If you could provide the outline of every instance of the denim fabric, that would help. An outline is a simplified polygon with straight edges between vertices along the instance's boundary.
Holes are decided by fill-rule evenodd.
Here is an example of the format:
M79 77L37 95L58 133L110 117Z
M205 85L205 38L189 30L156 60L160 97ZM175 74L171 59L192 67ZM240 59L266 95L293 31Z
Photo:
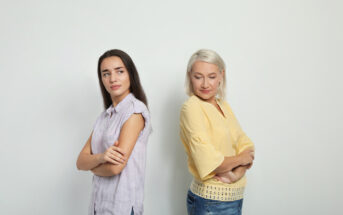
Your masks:
M242 209L243 199L238 200L234 201L219 201L207 199L205 199L201 197L194 194L189 190L188 192L187 199L187 207L188 215L241 215L242 213Z

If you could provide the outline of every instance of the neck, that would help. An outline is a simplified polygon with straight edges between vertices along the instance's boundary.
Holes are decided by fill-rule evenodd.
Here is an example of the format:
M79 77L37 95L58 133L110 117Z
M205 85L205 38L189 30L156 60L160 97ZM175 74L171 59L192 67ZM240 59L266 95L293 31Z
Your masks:
M217 105L216 98L215 96L212 97L208 99L204 99L198 96L198 98L199 98L204 101L214 105L216 106Z
M130 91L128 91L126 92L121 95L115 97L111 97L112 101L113 107L116 107L129 93L130 95Z

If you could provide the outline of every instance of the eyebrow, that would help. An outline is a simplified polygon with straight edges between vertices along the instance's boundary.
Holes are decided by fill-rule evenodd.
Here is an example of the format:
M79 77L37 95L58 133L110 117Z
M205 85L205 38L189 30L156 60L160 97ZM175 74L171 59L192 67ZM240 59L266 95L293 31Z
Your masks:
M118 70L124 68L122 67L118 67L114 68L114 70ZM104 70L100 71L102 72L108 72L110 70L106 69Z
M198 72L194 72L194 75L203 75L203 74ZM213 72L209 74L207 75L217 75L217 73Z
M218 74L214 72L209 74L207 75L216 75Z

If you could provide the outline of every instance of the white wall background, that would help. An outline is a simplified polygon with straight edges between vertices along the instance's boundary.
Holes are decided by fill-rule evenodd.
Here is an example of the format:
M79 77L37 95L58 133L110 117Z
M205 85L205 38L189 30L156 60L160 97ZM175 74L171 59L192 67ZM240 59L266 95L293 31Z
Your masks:
M79 152L90 134L94 121L102 110L102 103L96 75L97 58L105 51L114 48L124 49L132 57L138 68L149 101L154 130L149 143L146 180L145 209L147 215L186 215L185 196L191 178L186 167L186 157L178 136L178 120L180 106L186 98L183 88L186 65L191 54L200 48L214 49L224 58L228 66L228 98L242 126L255 143L257 150L254 168L249 171L243 214L247 215L330 214L342 214L343 185L342 161L343 117L342 87L343 29L342 0L302 0L280 1L276 0L210 1L45 1L1 1L0 12L0 67L1 75L0 138L1 142L0 159L0 206L1 214L86 214L91 193L91 173L76 170L75 162Z

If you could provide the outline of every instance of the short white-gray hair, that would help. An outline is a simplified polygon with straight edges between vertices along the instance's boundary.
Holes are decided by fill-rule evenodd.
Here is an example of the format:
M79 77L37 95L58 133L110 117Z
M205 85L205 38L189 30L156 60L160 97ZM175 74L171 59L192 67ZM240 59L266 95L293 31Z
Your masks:
M207 49L200 49L192 55L188 63L187 70L185 86L186 87L186 91L189 96L194 95L194 93L190 75L191 75L192 68L195 62L200 61L213 64L217 66L218 66L219 70L223 75L223 79L220 83L217 94L217 97L221 99L225 99L226 81L225 68L225 64L222 58L215 51Z

